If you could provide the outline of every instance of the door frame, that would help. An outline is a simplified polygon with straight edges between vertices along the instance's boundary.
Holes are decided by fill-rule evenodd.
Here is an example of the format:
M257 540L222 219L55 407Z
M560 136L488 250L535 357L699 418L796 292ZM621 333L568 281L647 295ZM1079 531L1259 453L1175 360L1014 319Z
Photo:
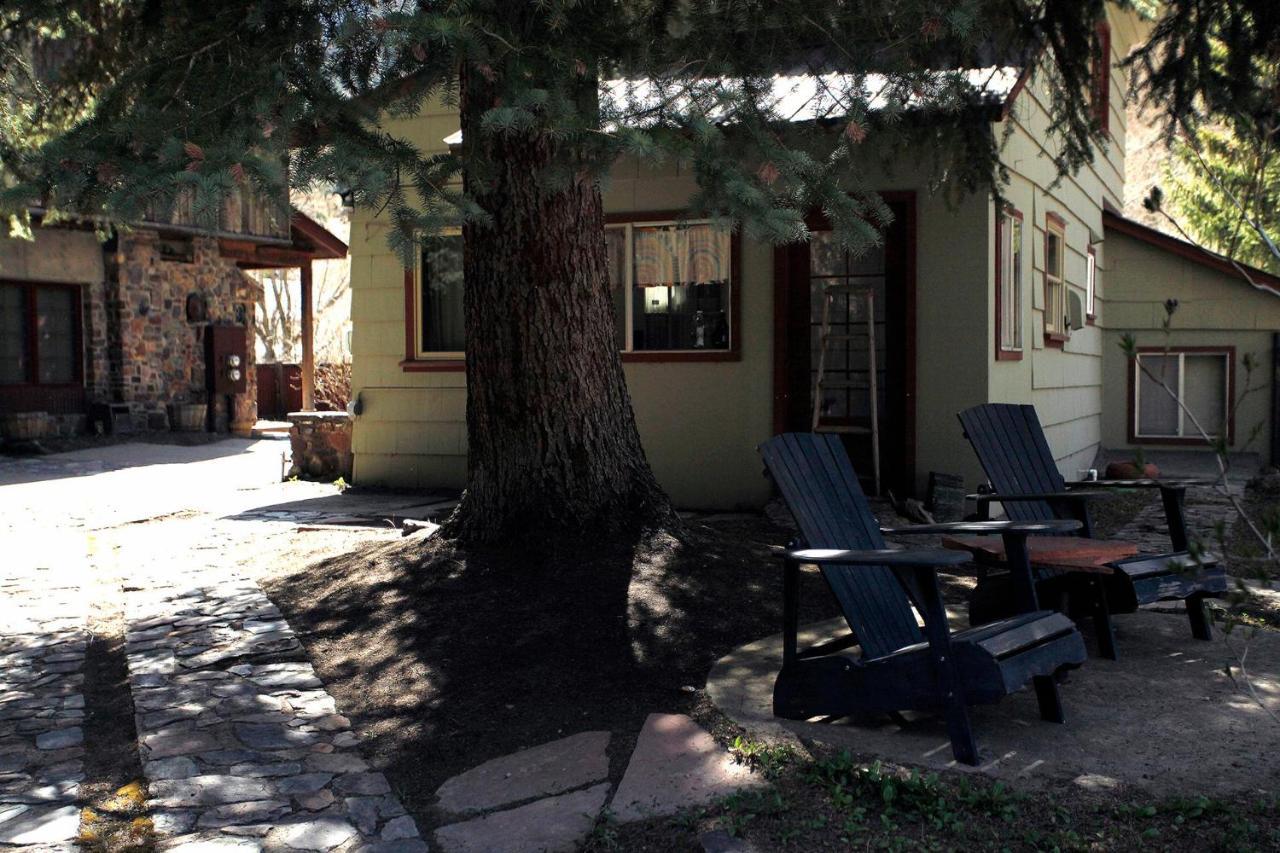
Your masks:
M807 387L809 379L808 360L792 360L791 343L793 339L809 339L809 317L807 309L802 318L796 314L798 303L793 297L798 286L808 287L808 243L775 246L773 256L773 384L772 425L775 436L795 426L798 417L791 391L800 381L800 367L804 366L803 381ZM896 208L894 227L901 227L902 256L899 276L904 288L904 310L903 349L906 357L902 372L903 397L902 426L905 433L901 439L903 469L899 475L885 479L890 484L915 484L917 400L917 307L917 198L915 190L879 192L886 203ZM899 263L886 254L886 274L892 263ZM804 324L803 332L798 328L802 319Z

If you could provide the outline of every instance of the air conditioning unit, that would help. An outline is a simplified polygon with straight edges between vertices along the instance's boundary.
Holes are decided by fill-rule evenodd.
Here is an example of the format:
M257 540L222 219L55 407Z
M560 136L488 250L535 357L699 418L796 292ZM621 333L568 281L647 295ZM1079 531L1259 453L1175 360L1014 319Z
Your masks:
M1070 329L1073 330L1084 328L1086 321L1083 300L1080 294L1073 290L1068 290L1067 321Z

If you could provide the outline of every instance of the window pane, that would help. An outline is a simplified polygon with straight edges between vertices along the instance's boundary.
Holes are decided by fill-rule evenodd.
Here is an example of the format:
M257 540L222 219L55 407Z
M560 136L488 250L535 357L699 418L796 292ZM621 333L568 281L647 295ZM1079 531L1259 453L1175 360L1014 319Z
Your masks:
M1046 270L1049 275L1055 278L1061 278L1061 236L1056 232L1051 230L1047 232L1046 247Z
M627 289L626 282L626 228L608 228L605 232L605 240L609 279L614 310L617 346L621 350L626 347L625 316Z
M731 248L730 233L707 225L633 227L633 350L725 349L729 347L729 315Z
M1011 249L1012 254L1009 294L1011 316L1009 326L1012 331L1011 346L1021 349L1022 345L1022 315L1021 306L1022 284L1022 219L1010 217Z
M811 276L821 276L844 275L847 271L846 253L835 238L831 231L817 231L812 234L809 242Z
M1091 250L1087 256L1086 302L1086 312L1091 316L1095 314L1096 290L1096 277L1097 273L1096 260L1096 256Z
M421 308L422 312L422 352L460 352L464 350L463 267L463 247L461 234L430 238L423 252Z
M74 292L68 288L38 288L36 292L39 382L44 383L69 383L75 380L75 363L77 358L75 334L76 322Z
M1161 381L1176 393L1179 385L1179 358L1175 355L1139 355L1140 362L1155 378L1148 376L1146 372L1140 370L1138 380L1138 434L1145 436L1178 436L1178 406L1173 399L1161 386Z
M25 292L23 288L13 285L0 285L0 384L17 384L26 382L27 363L26 358L26 317Z
M1226 357L1222 355L1198 355L1186 354L1184 358L1185 377L1183 395L1185 404L1209 435L1214 437L1224 435L1227 402L1226 381ZM1185 425L1184 434L1191 437L1199 437L1189 418Z

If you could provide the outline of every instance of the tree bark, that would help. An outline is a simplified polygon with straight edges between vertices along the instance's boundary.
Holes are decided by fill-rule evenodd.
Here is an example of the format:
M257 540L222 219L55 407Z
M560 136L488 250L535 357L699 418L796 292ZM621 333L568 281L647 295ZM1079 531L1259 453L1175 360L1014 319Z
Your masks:
M463 226L464 248L468 461L467 489L444 532L466 542L523 542L589 534L615 535L635 529L678 526L676 516L651 471L641 445L616 343L607 269L602 198L597 180L584 169L558 171L572 156L545 133L485 134L479 117L494 103L493 85L475 70L464 70L461 92L461 119L468 166L467 189L492 219Z

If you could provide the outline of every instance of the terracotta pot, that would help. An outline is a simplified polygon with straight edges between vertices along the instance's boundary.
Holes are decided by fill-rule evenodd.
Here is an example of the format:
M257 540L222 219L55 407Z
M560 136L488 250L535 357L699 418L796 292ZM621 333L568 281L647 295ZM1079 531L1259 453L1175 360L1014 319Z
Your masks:
M1160 469L1154 463L1146 463L1140 470L1136 462L1131 461L1110 463L1105 470L1105 479L1131 480L1136 479L1156 479L1160 477Z

